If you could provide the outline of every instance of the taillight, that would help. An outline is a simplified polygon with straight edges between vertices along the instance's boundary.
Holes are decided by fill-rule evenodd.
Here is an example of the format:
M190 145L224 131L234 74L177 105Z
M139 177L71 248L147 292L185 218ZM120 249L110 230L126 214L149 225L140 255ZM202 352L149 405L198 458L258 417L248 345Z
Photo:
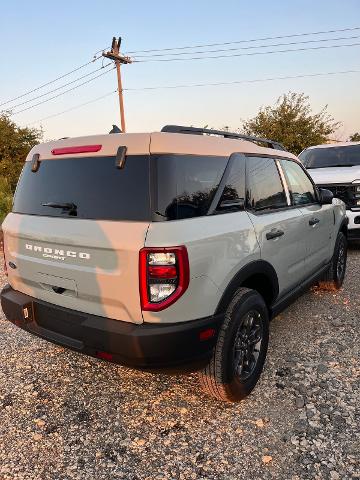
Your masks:
M3 257L4 268L4 272L6 276L8 275L7 271L7 267L5 255L5 251L4 240L3 234L0 230L0 249L2 253Z
M185 246L177 246L179 247L159 248L144 248L140 250L139 263L140 293L142 311L160 311L168 307L181 297L186 290L189 284L189 263L187 250Z

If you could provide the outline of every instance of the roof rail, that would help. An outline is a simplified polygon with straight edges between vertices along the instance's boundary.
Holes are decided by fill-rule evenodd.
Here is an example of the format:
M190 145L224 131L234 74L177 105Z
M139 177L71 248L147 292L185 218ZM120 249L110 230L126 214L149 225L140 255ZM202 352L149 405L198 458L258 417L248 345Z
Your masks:
M225 131L203 128L191 127L175 125L165 125L161 130L161 132L174 133L188 134L197 135L217 135L226 138L246 140L255 143L264 143L266 147L285 151L285 147L280 143L269 139L236 133Z

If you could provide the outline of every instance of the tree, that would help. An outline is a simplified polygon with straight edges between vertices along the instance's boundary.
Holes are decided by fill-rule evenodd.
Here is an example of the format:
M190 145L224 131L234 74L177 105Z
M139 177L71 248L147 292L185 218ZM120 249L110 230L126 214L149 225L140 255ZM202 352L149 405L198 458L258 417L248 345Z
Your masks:
M335 132L339 127L341 123L334 120L332 116L327 113L327 105L318 113L313 114L309 101L309 97L302 93L290 92L279 97L275 105L261 108L255 117L244 122L243 127L245 133L251 135L264 137L281 142L286 149L298 155L303 149L313 145L325 143L329 136Z
M26 157L30 149L40 141L42 137L42 131L34 128L22 128L16 125L10 118L8 114L4 113L0 115L0 179L6 181L12 193L15 191L17 181ZM5 188L3 182L1 189Z
M360 133L357 132L353 134L349 137L349 141L356 142L360 142Z
M6 179L0 177L0 227L2 223L2 222L7 214L11 209L12 203L12 192L9 184L8 183Z

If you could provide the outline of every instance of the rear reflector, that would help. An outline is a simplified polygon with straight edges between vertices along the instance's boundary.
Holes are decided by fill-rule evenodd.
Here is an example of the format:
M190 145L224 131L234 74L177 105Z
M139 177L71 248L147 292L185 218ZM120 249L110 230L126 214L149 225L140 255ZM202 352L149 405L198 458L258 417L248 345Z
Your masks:
M210 339L213 338L216 332L215 329L211 328L204 330L200 332L199 337L200 341L205 341Z
M103 145L86 145L84 146L78 146L68 147L58 148L51 150L52 155L60 155L75 154L93 152L97 152L101 150L102 146Z
M102 351L98 351L97 353L96 351L96 357L97 357L104 360L108 361L112 361L113 359L113 355L110 353Z

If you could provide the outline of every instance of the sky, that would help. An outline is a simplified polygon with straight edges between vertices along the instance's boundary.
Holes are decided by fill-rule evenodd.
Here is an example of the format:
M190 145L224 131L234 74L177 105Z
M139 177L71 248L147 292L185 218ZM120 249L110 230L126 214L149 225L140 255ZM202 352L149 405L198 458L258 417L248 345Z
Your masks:
M0 103L21 95L90 61L96 52L110 45L113 36L121 36L123 52L229 42L313 32L360 27L360 0L265 0L216 2L208 0L156 1L135 0L105 1L64 0L60 3L46 1L0 0ZM274 104L279 96L289 91L302 92L309 96L314 113L328 105L328 112L343 125L336 134L336 138L344 140L352 133L360 130L360 45L355 46L263 55L248 55L226 58L183 61L134 63L122 67L126 119L128 132L160 130L166 124L240 128L243 121L254 116L261 107ZM116 88L116 72L112 70L90 83L12 117L21 126L43 127L45 139L51 139L108 132L113 124L120 124ZM239 48L317 39L353 37L346 40L319 43L270 47L266 50L297 48L321 45L360 43L360 30L229 45L207 49ZM75 73L31 94L4 105L0 109L11 108L13 113L60 93L62 89L46 96L47 92L101 67L101 59ZM216 86L146 90L135 90L147 87L162 87L172 85L242 81L308 74L345 71L359 70L354 73ZM105 98L49 119L43 119L108 94ZM254 48L213 54L226 55L259 51ZM44 94L41 98L14 108L18 104ZM70 88L93 77L89 76L65 88ZM140 54L134 55L135 59L141 60Z

